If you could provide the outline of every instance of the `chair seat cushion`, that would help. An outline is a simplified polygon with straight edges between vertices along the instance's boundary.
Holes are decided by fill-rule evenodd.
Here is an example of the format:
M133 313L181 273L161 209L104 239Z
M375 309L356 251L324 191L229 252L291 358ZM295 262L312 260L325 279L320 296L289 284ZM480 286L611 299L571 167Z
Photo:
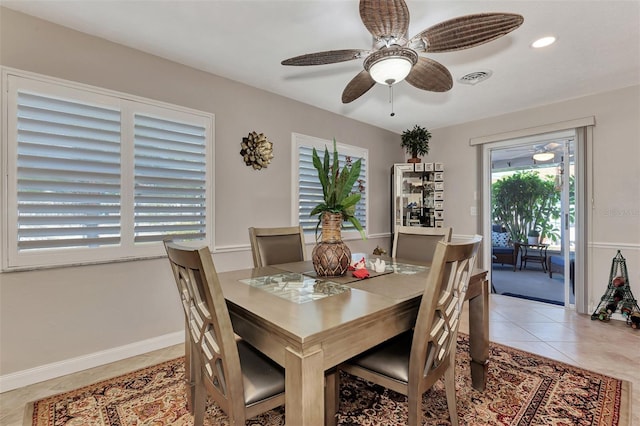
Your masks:
M245 404L250 405L268 399L284 392L285 388L285 382L284 369L272 360L244 341L238 340L238 349L243 378Z
M549 260L550 264L558 265L560 266L564 266L564 257L560 255L551 255L550 257L549 255ZM570 253L570 262L573 263L574 261L574 253Z
M564 265L564 258L561 256L552 255L549 259L551 264L560 265Z
M497 247L493 246L492 249L493 254L513 254L514 250L512 247Z
M349 363L357 365L361 367L384 375L404 383L408 383L409 367L409 359L411 348L413 335L413 331L408 331L385 342L373 348L359 356L349 361Z

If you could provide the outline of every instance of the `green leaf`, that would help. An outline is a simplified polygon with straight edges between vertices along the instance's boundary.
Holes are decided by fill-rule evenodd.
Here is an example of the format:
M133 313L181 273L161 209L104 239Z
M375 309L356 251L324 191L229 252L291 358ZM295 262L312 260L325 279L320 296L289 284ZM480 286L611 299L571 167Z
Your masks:
M327 205L328 204L322 203L320 204L319 204L310 212L310 216L313 216L320 213L328 210L329 209Z
M340 195L341 199L345 198L352 190L355 183L359 177L361 168L361 159L358 159L352 166L345 180L345 184Z
M361 198L361 194L359 193L354 193L344 198L344 199L342 203L343 208L347 209L354 206L359 202Z
M362 238L362 239L366 239L366 236L364 232L363 228L357 218L356 218L352 216L348 218L349 222L353 224L355 228L359 231Z
M312 156L313 164L317 171L318 175L323 191L323 196L326 200L327 194L327 173L322 173L323 167L321 163L315 147L314 147L312 152ZM328 163L328 159L325 150L325 163L329 164Z

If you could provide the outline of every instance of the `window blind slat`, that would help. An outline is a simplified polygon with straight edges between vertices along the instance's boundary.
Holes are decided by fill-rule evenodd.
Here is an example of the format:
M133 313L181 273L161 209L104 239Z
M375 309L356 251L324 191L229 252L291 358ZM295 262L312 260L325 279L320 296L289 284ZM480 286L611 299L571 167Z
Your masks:
M27 227L22 230L23 237L27 240L30 238L59 237L65 237L70 236L82 238L89 240L95 240L99 234L103 236L112 235L119 235L119 224L99 226L97 224L93 226L82 225L80 226L71 226L43 227L31 228ZM87 237L93 234L93 238Z
M37 204L22 203L18 205L20 217L36 216L38 215L47 219L49 223L55 224L58 216L74 216L79 223L84 222L86 219L99 214L107 215L120 214L120 203L111 205L107 204L92 204L84 205L43 203ZM21 226L22 222L18 225Z
M48 217L44 216L24 216L22 219L22 224L25 228L25 229L38 226L43 227L50 226L50 221ZM99 214L101 215L93 215L91 219L87 214L86 220L87 222L100 223L104 225L119 224L120 220L120 215ZM57 226L73 225L78 223L74 216L58 215L56 218Z
M119 133L115 133L109 138L93 139L74 137L67 135L56 135L49 133L38 132L28 129L22 128L18 136L19 138L18 142L22 145L22 149L33 149L42 152L50 148L58 150L63 149L74 150L71 152L76 152L79 150L85 150L118 153L120 146L120 137Z
M110 193L117 193L120 187L116 182L112 183L104 182L72 182L35 179L35 177L25 178L21 180L21 183L17 191L28 192L30 188L37 186L43 190L53 193Z
M189 180L194 180L204 182L206 174L202 169L204 168L205 164L193 165L190 166L188 163L183 163L181 168L175 167L169 167L171 164L175 166L175 162L167 162L159 160L154 162L154 166L150 166L149 164L139 164L136 168L137 174L142 179L146 178L161 179L166 178L170 181L174 181L178 179L186 181ZM135 161L140 161L137 157ZM151 180L147 180L149 183Z
M184 204L189 203L196 204L201 204L205 202L205 200L197 197L201 192L200 188L189 189L188 187L180 188L166 188L159 185L154 188L149 187L143 192L138 192L137 195L138 202L143 203L158 203L165 204L169 203Z
M148 217L175 217L177 221L182 217L196 217L203 222L207 217L202 213L203 205L201 204L186 204L182 204L173 206L158 204L139 205L137 210L139 214L140 221L144 221ZM162 207L159 210L158 206Z
M52 194L46 190L41 192L31 191L19 191L18 194L22 205L34 204L39 203L42 205L65 204L81 205L85 204L89 205L98 203L105 204L120 204L120 198L118 194L110 195L106 193L69 193L59 192Z
M116 237L103 237L98 240L100 241L88 241L88 239L82 238L72 239L74 238L59 238L43 240L25 240L19 242L19 249L22 250L45 249L68 248L78 248L93 247L118 245L120 242L120 236Z
M177 240L201 240L207 237L205 231L198 233L181 233L179 232L173 233L165 229L162 233L162 238L171 238ZM144 243L155 242L158 240L160 233L152 233L148 235L140 235L136 237L136 243Z

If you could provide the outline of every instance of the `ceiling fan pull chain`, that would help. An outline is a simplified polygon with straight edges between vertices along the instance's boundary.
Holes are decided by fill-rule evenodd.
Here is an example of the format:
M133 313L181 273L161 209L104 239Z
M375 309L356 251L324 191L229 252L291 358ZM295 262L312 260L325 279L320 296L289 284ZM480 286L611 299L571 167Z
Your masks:
M393 85L389 85L389 101L391 104L391 111L390 116L392 117L396 116L395 115L393 104Z

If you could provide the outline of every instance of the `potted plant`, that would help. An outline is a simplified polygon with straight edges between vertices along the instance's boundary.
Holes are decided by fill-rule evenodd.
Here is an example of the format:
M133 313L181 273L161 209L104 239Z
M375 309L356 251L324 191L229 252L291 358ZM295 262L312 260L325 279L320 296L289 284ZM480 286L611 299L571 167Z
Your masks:
M341 229L343 221L349 221L360 233L364 239L365 235L361 224L355 215L355 206L361 198L361 194L353 189L359 177L361 168L361 158L352 163L348 156L345 166L340 170L339 156L334 138L333 143L332 161L327 148L322 161L314 147L312 153L313 165L317 172L323 191L323 202L314 207L310 215L319 215L318 227L322 226L322 240L313 248L312 259L317 276L340 276L345 274L351 262L351 252L341 238Z
M537 244L539 243L540 233L537 229L533 229L529 230L527 235L529 244Z
M534 230L538 232L538 243L540 236L556 241L560 237L552 222L560 217L560 193L554 189L553 180L541 178L536 172L520 172L502 178L492 184L491 196L492 200L492 216L494 223L500 223L505 227L511 240L515 242L523 242L528 240L528 230Z
M413 163L417 163L421 161L419 157L429 153L429 141L431 137L431 133L425 128L418 125L415 125L413 129L404 131L401 136L402 141L401 145L411 157L407 162Z

